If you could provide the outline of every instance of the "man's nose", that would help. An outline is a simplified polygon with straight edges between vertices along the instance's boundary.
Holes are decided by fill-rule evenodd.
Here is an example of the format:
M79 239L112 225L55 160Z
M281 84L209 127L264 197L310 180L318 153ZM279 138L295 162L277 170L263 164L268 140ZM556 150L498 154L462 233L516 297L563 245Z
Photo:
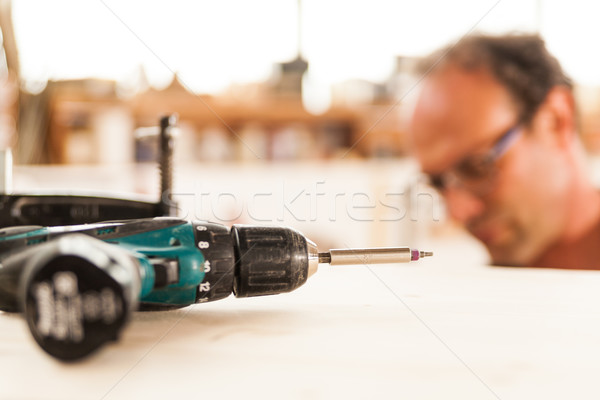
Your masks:
M466 223L482 214L485 208L485 205L482 199L462 188L449 187L444 192L444 196L450 216L461 223Z

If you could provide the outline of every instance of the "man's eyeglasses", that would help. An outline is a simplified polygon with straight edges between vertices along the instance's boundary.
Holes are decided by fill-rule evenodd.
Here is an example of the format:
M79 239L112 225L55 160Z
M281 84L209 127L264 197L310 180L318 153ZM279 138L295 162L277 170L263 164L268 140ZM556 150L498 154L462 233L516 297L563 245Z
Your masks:
M436 189L441 191L449 187L462 187L476 194L485 194L491 189L496 172L497 172L496 163L508 150L520 135L522 130L520 125L516 125L507 131L498 139L490 150L483 154L473 155L469 156L461 161L452 168L439 174L429 174L429 183Z

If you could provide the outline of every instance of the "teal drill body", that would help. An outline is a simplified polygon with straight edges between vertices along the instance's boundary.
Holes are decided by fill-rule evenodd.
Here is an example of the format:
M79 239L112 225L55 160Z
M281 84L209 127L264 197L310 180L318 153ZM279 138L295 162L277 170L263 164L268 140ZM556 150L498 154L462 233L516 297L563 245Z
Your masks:
M191 222L184 223L170 227L130 235L115 239L112 242L141 255L148 259L157 258L171 262L176 266L176 271L172 271L180 278L164 287L154 288L155 280L155 274L149 273L142 281L142 290L140 294L140 302L145 303L171 305L188 305L196 302L199 287L205 278L204 266L205 258L194 239L194 229Z
M29 226L0 229L0 253L2 258L33 247L39 246L61 236L78 233L99 239L129 252L136 260L139 266L140 287L139 300L144 306L185 306L200 301L207 301L225 297L226 289L220 293L210 292L211 287L225 282L212 282L210 278L211 265L204 254L212 250L211 246L218 246L219 242L214 240L215 232L223 241L218 258L229 262L222 267L230 269L229 278L226 271L219 271L221 280L233 280L233 250L228 242L229 230L222 226L206 222L192 222L175 218L154 218L148 219L57 227ZM202 234L213 236L202 238Z

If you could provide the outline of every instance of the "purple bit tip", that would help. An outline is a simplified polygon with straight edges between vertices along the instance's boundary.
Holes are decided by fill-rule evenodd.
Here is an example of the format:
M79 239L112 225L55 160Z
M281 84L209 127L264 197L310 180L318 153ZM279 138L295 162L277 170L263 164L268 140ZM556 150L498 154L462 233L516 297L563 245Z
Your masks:
M419 260L420 256L420 254L419 250L411 250L411 261L414 261Z

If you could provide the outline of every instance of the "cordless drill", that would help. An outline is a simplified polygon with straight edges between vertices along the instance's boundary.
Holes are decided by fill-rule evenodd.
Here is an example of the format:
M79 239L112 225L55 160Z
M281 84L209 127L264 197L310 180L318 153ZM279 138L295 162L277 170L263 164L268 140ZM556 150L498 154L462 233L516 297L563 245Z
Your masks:
M110 341L116 340L133 310L163 310L226 298L232 293L237 297L259 296L289 292L304 284L309 276L316 272L319 263L340 264L369 264L413 261L432 254L407 248L343 249L319 253L315 244L297 231L286 227L235 225L231 228L219 224L165 217L55 227L21 226L0 229L0 310L23 313L34 339L47 353L61 360L75 360L84 357Z

